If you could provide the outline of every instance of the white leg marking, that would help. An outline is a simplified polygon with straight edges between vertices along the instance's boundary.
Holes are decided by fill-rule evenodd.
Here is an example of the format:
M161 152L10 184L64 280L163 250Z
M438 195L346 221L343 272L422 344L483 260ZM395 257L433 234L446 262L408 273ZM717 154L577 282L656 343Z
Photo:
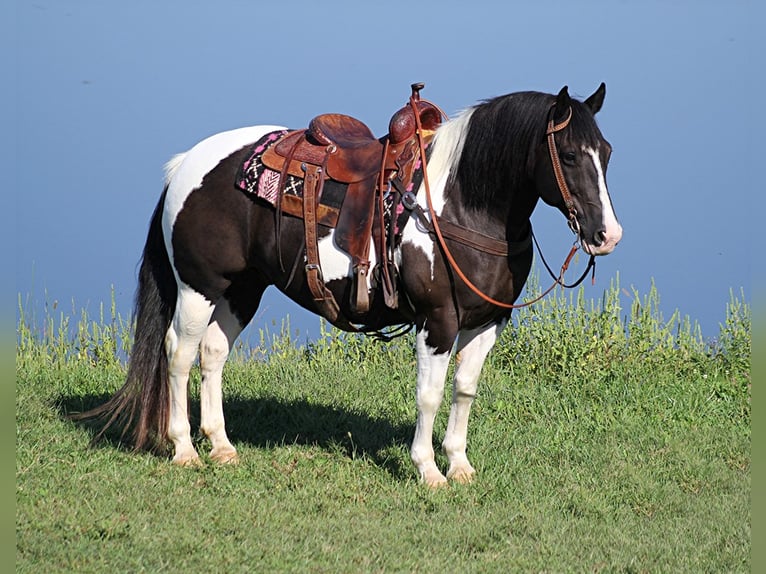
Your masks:
M201 429L210 440L212 447L210 455L212 460L221 463L233 463L239 461L236 450L227 437L224 418L222 388L222 371L234 342L242 330L239 321L231 311L228 301L222 299L217 304L209 324L202 339L200 348L201 386Z
M591 157L598 177L599 197L602 209L603 223L606 234L603 243L599 246L594 246L585 242L586 251L595 255L604 255L612 252L621 239L623 231L621 226L617 220L608 191L604 173L598 152L590 147L583 150Z
M434 420L442 400L444 391L444 383L451 353L437 354L434 349L427 346L426 341L428 333L424 327L416 336L417 370L417 383L416 400L418 413L415 432L411 449L411 457L419 472L421 480L430 487L437 487L446 484L446 480L435 464L432 441Z
M472 480L475 470L469 462L466 455L468 421L471 407L477 391L479 376L486 357L505 326L506 322L500 324L467 331L460 331L456 348L456 367L453 385L452 402L448 424L442 447L450 462L447 478L466 484Z
M168 434L175 447L174 464L195 464L198 460L198 455L192 443L188 415L188 385L189 373L197 354L200 342L206 329L213 311L213 306L202 296L183 283L179 283L178 296L175 313L165 340L168 363L170 406L170 418L168 428Z

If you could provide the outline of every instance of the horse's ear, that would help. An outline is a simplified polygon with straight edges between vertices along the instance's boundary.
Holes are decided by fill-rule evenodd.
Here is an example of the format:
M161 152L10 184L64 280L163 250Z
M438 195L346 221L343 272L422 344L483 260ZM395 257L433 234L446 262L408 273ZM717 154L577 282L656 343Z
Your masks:
M564 120L568 116L571 103L571 99L568 90L568 86L564 86L557 95L556 100L554 116L554 121L558 123Z
M591 112L595 115L602 107L605 96L606 91L606 87L604 82L602 82L596 91L589 97L585 100L584 104L590 108Z

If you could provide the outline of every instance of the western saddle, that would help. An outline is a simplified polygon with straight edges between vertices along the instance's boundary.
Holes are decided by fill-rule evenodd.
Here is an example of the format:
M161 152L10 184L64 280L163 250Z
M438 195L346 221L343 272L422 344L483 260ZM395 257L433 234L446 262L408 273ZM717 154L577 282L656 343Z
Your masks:
M265 166L280 173L281 190L277 203L277 242L279 246L279 222L283 211L303 218L305 233L305 270L309 289L320 312L334 324L349 328L350 322L340 315L337 301L324 284L318 250L317 225L321 223L335 228L335 243L351 257L353 276L350 304L353 315L361 315L371 310L368 286L370 244L374 243L378 265L376 276L381 286L385 303L390 309L398 306L394 267L392 263L392 233L386 233L384 219L384 195L390 192L397 193L395 206L413 186L413 177L421 149L431 140L444 115L436 105L420 98L421 83L415 83L408 103L391 117L388 135L378 139L363 122L344 114L323 114L314 118L306 129L290 131L263 153L262 161ZM328 217L319 202L325 182L328 178L348 186L337 217ZM303 194L300 210L295 210L296 198L291 198L292 209L287 210L281 201L287 175L303 178Z

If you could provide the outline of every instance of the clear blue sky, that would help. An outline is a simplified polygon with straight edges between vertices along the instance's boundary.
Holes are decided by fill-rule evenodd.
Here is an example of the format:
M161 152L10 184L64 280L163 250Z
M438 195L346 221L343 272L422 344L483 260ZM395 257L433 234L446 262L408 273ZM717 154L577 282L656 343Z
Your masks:
M412 81L425 81L425 95L451 114L484 98L521 90L558 91L565 83L573 94L585 98L604 80L608 95L598 123L614 148L607 181L625 233L618 250L599 261L596 287L586 286L586 295L598 297L619 272L621 286L646 293L654 279L666 318L676 309L700 323L706 337L716 337L731 290L744 289L749 300L755 273L753 240L763 218L755 214L754 194L764 194L762 162L764 68L763 3L735 1L467 2L185 2L36 0L16 3L15 26L6 40L15 45L16 72L5 77L6 90L15 93L15 150L4 149L4 157L15 157L9 189L16 195L16 291L33 305L49 303L96 313L114 285L120 313L131 309L137 266L149 219L161 191L163 162L212 133L246 125L272 123L302 128L317 113L335 111L357 116L382 136L392 112L405 103ZM563 217L541 204L532 221L550 259L561 259L572 242ZM294 328L316 330L317 320L271 289L256 320L261 326L289 314Z

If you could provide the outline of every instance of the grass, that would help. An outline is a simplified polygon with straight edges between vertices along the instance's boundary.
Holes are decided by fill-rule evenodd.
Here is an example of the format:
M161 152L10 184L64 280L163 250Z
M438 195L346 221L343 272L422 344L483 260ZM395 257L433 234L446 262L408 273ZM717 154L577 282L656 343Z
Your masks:
M263 333L255 348L237 348L224 373L227 427L243 461L235 467L174 468L163 456L132 452L114 439L90 448L91 428L65 420L64 413L98 404L123 383L123 355L130 346L130 321L114 316L45 319L39 327L29 322L20 304L16 364L16 571L21 572L175 572L194 571L231 572L750 572L750 308L733 294L718 340L707 343L686 318L660 316L657 292L631 294L629 308L622 310L619 285L613 284L596 304L586 301L582 291L556 295L520 313L486 363L469 430L469 454L479 473L475 483L432 492L419 485L407 451L414 427L415 363L411 336L386 345L329 330L308 346L296 347L287 330L274 336ZM193 373L191 414L197 423L199 374ZM438 419L435 440L440 441L446 424L446 403Z

